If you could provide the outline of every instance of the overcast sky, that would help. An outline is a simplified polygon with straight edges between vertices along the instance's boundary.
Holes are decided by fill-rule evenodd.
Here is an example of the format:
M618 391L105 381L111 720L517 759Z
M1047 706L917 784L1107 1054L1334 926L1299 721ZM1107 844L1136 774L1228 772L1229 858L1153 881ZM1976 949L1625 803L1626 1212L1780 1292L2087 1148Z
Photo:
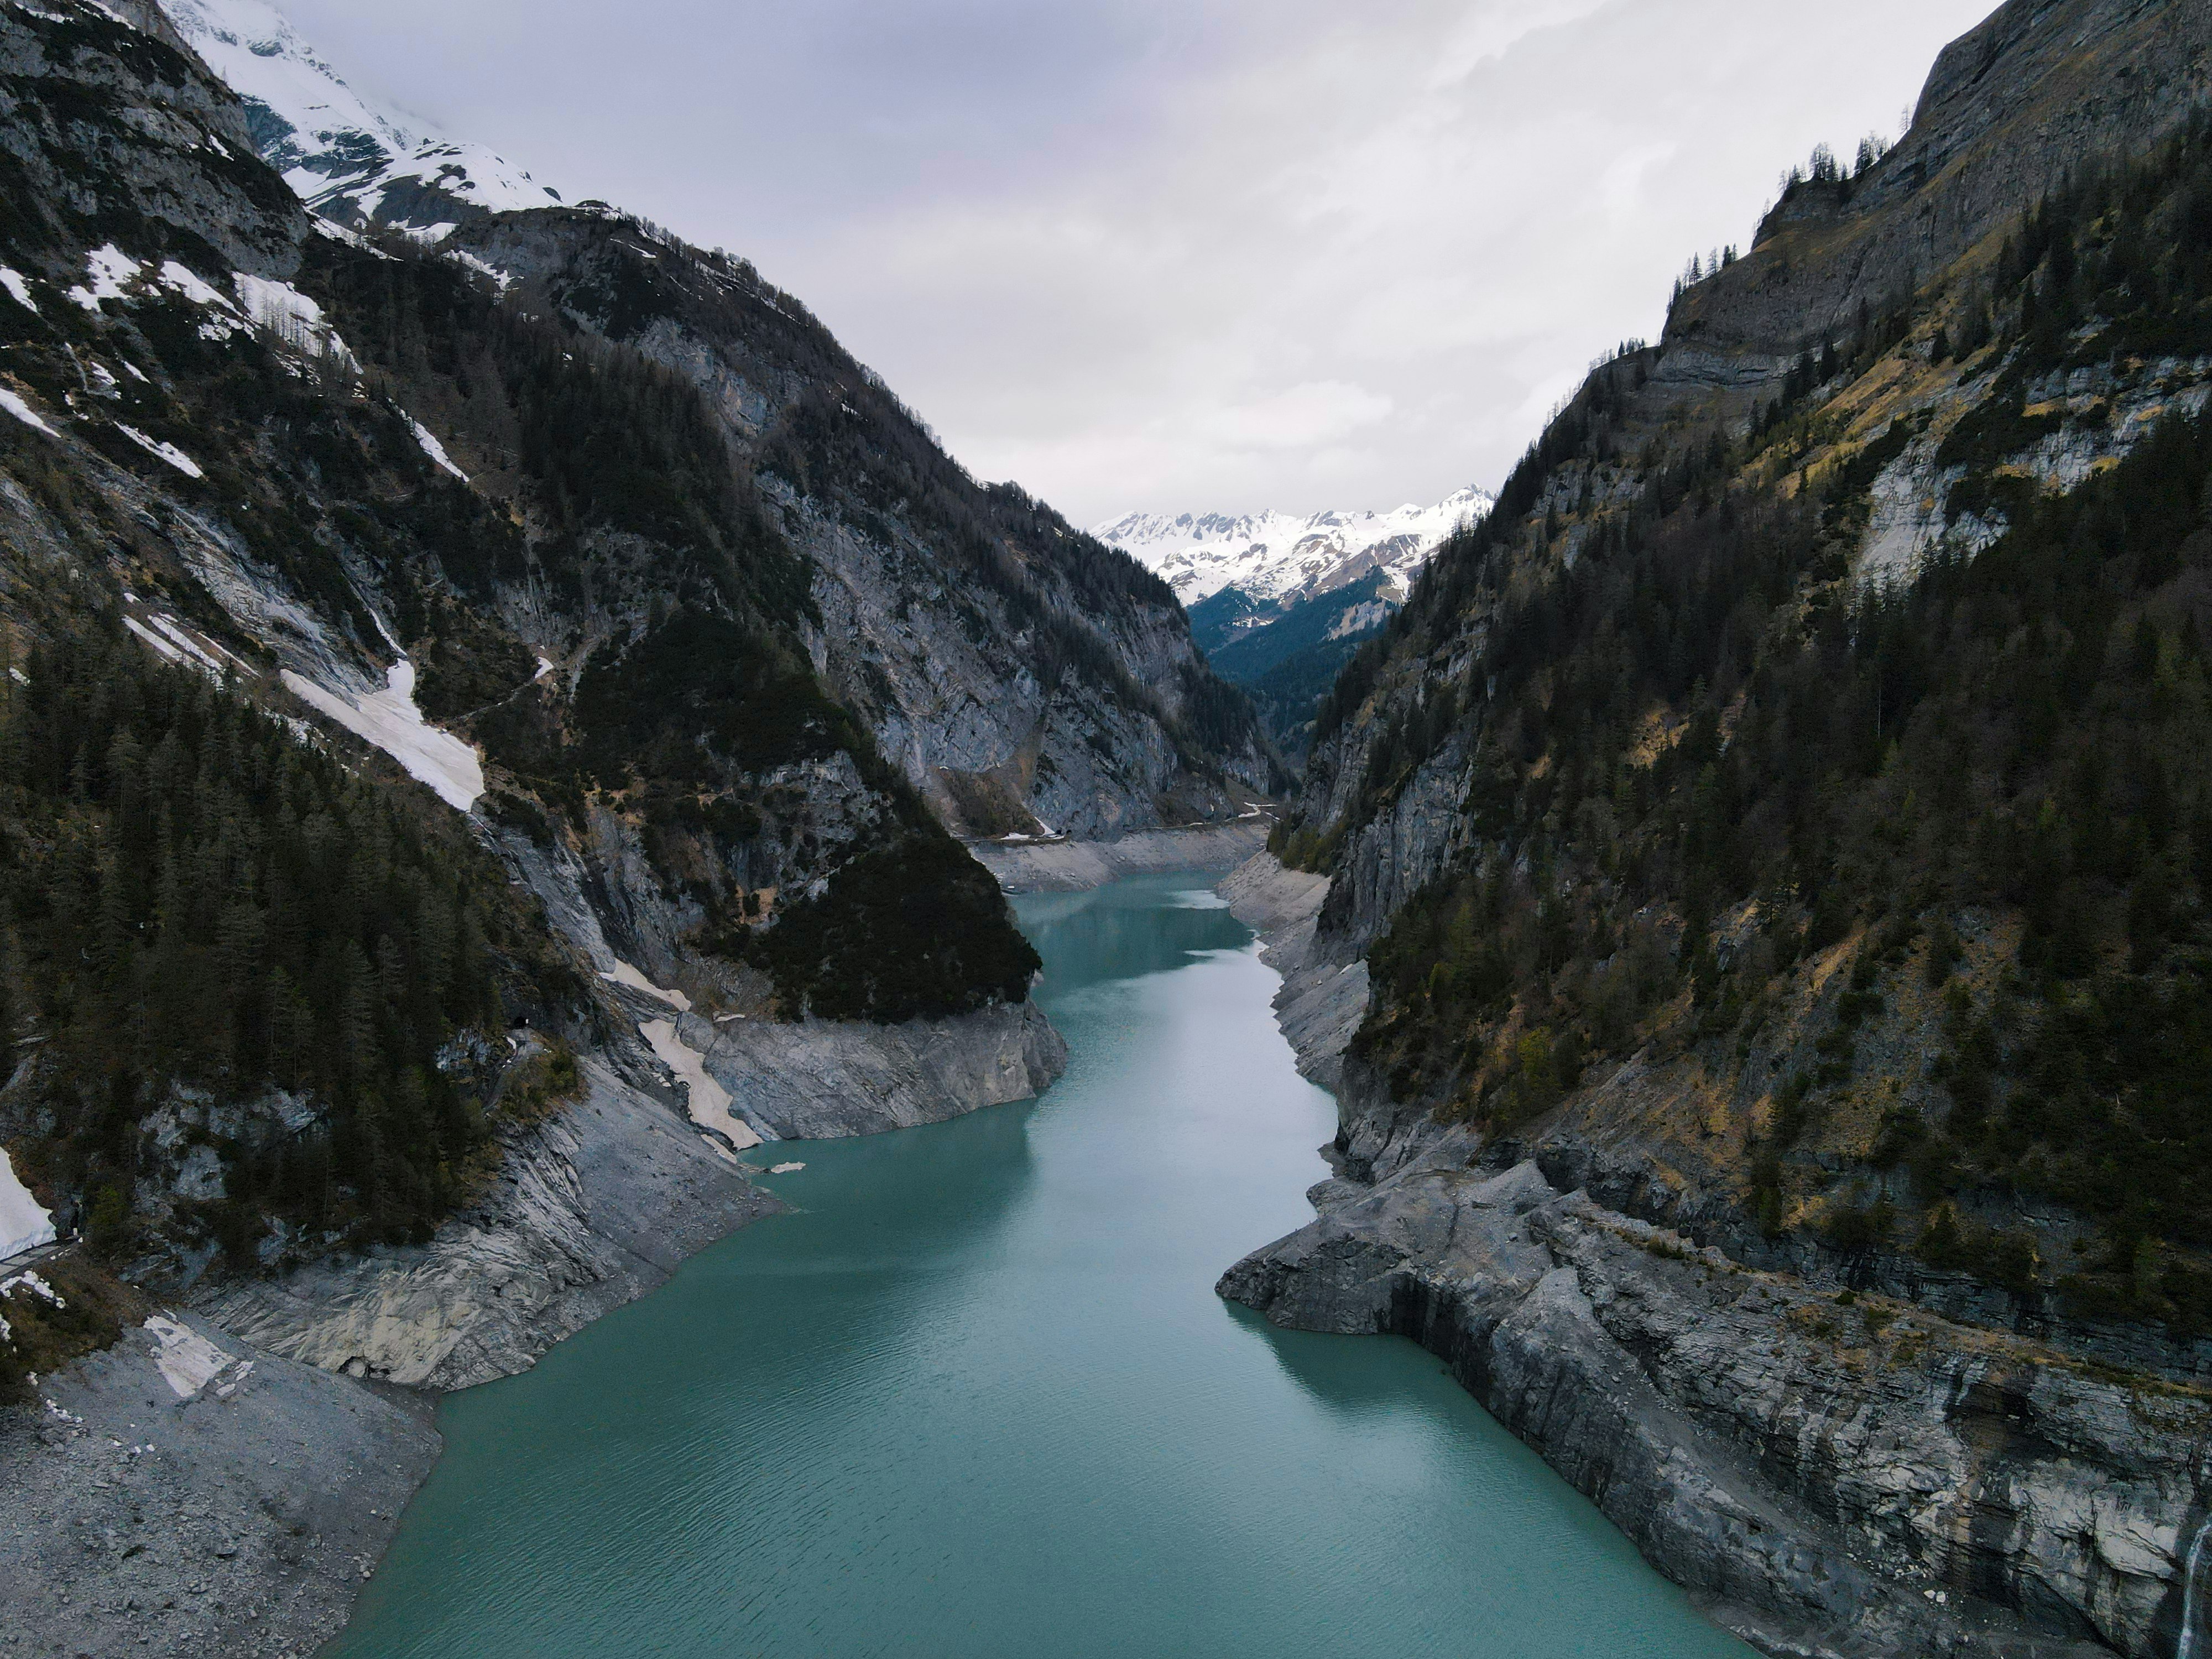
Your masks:
M1084 524L1126 511L1388 507L1498 481L1594 356L1623 337L1656 335L1673 276L1694 251L1748 240L1780 173L1823 140L1844 155L1870 130L1894 137L1937 49L1991 9L1984 0L279 0L300 28L359 88L498 149L571 198L601 196L704 244L729 246L802 299L927 419L979 477L1017 479Z

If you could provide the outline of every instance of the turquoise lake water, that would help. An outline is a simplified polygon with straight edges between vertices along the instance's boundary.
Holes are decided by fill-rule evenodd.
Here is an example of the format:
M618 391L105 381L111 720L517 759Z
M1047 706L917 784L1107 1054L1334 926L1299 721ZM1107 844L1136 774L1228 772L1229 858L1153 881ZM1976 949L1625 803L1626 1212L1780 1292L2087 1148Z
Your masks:
M448 1398L440 1410L447 1447L333 1653L347 1659L550 1659L760 1655L1291 1659L1447 1655L1498 1659L1747 1659L1750 1651L1705 1621L1606 1522L1406 1340L1282 1333L1213 1296L1214 1279L1241 1255L1311 1219L1303 1191L1328 1172L1315 1150L1334 1129L1331 1100L1297 1077L1269 1011L1275 978L1200 878L1150 878L1017 906L1048 967L1040 998L1072 1047L1069 1073L1043 1099L921 1130L774 1149L806 1169L764 1180L799 1210L756 1224L699 1255L663 1289L556 1347L532 1372Z

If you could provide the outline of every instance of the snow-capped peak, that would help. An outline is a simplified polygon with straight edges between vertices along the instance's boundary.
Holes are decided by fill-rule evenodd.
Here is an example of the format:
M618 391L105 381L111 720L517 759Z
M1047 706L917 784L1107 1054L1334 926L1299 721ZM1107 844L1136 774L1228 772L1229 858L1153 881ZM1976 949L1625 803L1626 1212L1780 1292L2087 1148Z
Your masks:
M562 205L562 195L481 145L454 141L360 94L264 0L161 0L170 20L196 51L243 100L258 149L314 211L339 222L379 222L416 231L442 231L478 213Z
M1300 518L1270 510L1243 515L1131 514L1093 529L1097 538L1128 553L1166 580L1185 605L1194 604L1233 586L1259 601L1299 600L1330 592L1379 568L1389 572L1401 595L1436 547L1461 524L1486 515L1495 501L1491 493L1470 485L1431 507L1409 504L1385 512L1324 511Z

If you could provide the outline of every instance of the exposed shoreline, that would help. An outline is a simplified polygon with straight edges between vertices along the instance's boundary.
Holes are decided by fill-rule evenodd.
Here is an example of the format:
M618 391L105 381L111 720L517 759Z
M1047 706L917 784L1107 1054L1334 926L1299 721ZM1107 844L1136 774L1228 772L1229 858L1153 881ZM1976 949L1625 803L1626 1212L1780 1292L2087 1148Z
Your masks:
M1268 816L1255 816L1218 824L1136 831L1112 842L1072 840L1024 842L985 842L969 843L969 851L990 871L1007 894L1088 890L1131 875L1183 872L1210 873L1231 872L1264 849L1274 821Z
M528 1370L544 1352L601 1316L665 1284L690 1256L785 1206L687 1117L682 1094L658 1077L641 1044L582 1055L583 1097L544 1122L513 1134L494 1188L426 1243L313 1265L278 1279L201 1286L158 1316L196 1358L182 1367L153 1328L129 1325L116 1345L40 1380L36 1406L0 1413L0 1495L25 1530L0 1530L0 1629L24 1639L9 1655L307 1654L337 1635L443 1448L433 1416L438 1395ZM716 1067L739 1067L782 1127L842 1136L938 1120L1042 1090L1065 1064L1064 1047L1042 1018L1027 1007L907 1030L805 1024L713 1044Z
M2119 1381L2008 1334L1956 1324L1924 1309L1748 1267L1633 1211L1637 1149L1590 1142L1563 1127L1526 1144L1486 1146L1475 1133L1393 1106L1382 1081L1342 1057L1362 1011L1340 989L1348 973L1316 956L1312 927L1328 885L1259 857L1220 886L1287 976L1277 1014L1308 1076L1334 1078L1340 1100L1337 1176L1310 1191L1318 1219L1230 1267L1218 1291L1286 1328L1407 1335L1443 1360L1463 1388L1587 1498L1720 1626L1769 1655L1871 1659L1905 1652L2045 1659L2172 1652L2194 1506L2193 1473L2169 1455L2206 1427L2204 1410L2172 1397L2150 1425ZM2119 1638L2109 1644L2061 1606L2033 1620L1921 1565L1909 1529L1970 1488L1999 1492L2006 1509L1977 1541L1989 1577L2064 1585ZM1631 1066L1607 1088L1633 1089L1646 1081Z

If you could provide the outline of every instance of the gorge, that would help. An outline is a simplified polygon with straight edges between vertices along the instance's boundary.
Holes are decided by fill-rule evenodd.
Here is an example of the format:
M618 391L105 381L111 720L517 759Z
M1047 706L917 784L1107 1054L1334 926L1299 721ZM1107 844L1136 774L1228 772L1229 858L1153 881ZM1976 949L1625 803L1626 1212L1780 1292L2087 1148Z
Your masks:
M2008 0L1938 58L1902 139L1794 168L1745 249L1692 267L1660 334L1595 362L1498 489L1376 522L1127 520L1088 535L1017 484L980 481L795 298L752 267L373 107L255 0L0 0L0 1010L12 1056L0 1107L0 1632L34 1653L1003 1652L1948 1655L2149 1659L2202 1652L2212 1474L2212 16L2197 0Z

